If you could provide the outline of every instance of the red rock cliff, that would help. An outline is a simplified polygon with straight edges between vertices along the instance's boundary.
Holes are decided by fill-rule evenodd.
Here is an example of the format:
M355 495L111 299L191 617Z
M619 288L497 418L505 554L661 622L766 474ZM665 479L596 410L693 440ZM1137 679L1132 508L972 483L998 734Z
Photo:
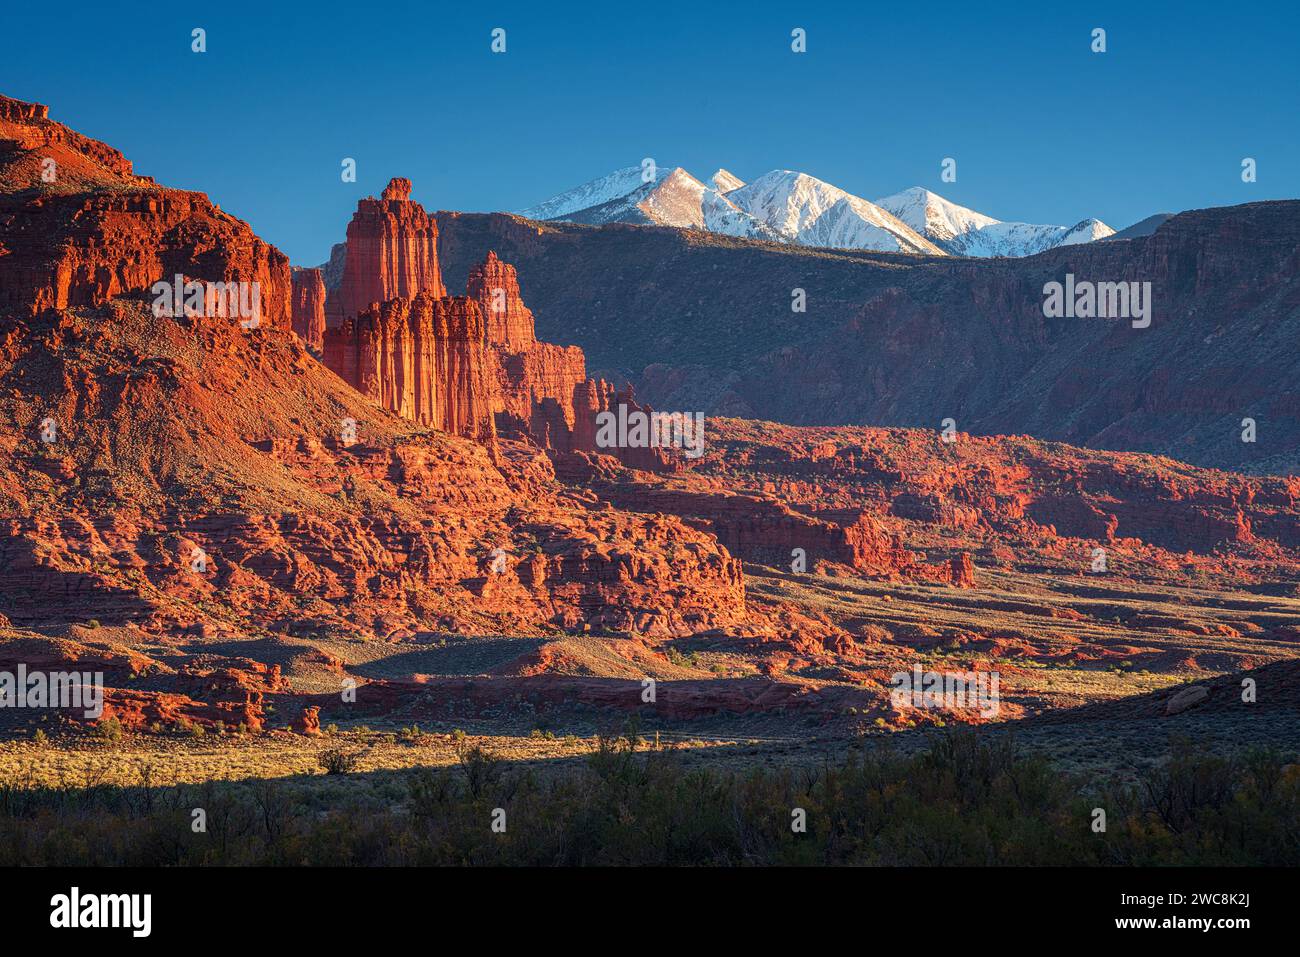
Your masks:
M494 410L498 416L498 429L508 433L532 435L538 432L537 416L543 415L548 429L557 414L567 431L574 427L573 397L575 387L586 380L585 358L580 348L539 342L535 338L533 315L522 301L515 269L489 251L487 259L471 268L468 281L468 295L478 303L486 321L488 345L493 357L499 390ZM540 405L549 399L558 405L558 412L540 410Z
M152 298L151 287L159 281L172 282L178 273L187 280L258 283L261 322L283 328L289 327L291 278L287 257L258 238L246 224L221 211L202 193L160 188L150 178L133 175L130 163L118 151L47 119L46 107L0 97L0 310L34 314L49 309L101 305L114 298L133 294Z
M484 341L484 322L476 302L465 297L440 298L426 291L411 299L397 298L372 307L324 333L324 358L326 365L361 393L405 418L465 437L490 442L495 434L492 412L493 382Z

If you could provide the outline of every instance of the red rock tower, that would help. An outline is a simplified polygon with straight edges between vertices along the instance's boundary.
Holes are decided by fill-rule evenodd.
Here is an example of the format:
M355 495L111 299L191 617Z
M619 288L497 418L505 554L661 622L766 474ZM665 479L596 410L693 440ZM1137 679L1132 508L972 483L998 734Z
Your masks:
M533 313L524 305L521 297L515 268L499 259L494 251L489 251L485 261L472 267L468 275L467 294L478 302L486 321L488 343L514 353L524 351L536 342Z
M322 349L325 324L326 289L321 271L317 269L294 268L292 275L292 330L311 348L318 353Z
M379 200L371 198L362 199L347 229L346 259L340 287L328 298L326 310L327 324L333 326L358 315L373 303L382 303L397 298L413 299L421 291L440 299L446 295L437 258L437 225L420 204L410 199L411 181L405 178L393 178Z

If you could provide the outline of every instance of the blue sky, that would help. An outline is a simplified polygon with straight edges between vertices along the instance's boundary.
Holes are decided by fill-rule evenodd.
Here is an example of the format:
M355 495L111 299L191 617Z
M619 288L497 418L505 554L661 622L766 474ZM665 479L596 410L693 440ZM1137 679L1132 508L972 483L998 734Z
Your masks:
M342 235L358 197L378 193L392 175L409 176L426 207L483 211L522 207L647 156L705 177L720 165L749 180L772 168L799 169L870 199L918 184L1000 219L1069 224L1093 215L1120 229L1153 212L1300 196L1300 11L1283 3L947 4L693 3L518 4L238 3L107 6L71 0L54 6L9 1L0 35L0 94L50 104L52 117L123 150L141 172L172 186L202 190L304 266L319 263ZM1258 183L1242 184L1239 165L1246 155L1258 161ZM344 156L358 160L358 182L342 183L338 173ZM193 27L207 29L208 53L190 52ZM507 53L490 53L490 31L507 29ZM1090 52L1092 28L1107 29L1107 53ZM939 181L942 158L958 160L956 183ZM793 27L807 30L808 53L789 50Z

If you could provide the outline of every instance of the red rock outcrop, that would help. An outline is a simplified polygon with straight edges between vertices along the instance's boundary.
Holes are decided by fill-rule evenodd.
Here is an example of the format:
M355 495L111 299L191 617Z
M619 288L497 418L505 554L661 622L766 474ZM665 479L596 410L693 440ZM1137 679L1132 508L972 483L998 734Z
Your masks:
M586 381L585 358L580 348L540 342L535 338L533 317L521 298L515 268L489 251L486 260L471 267L467 285L467 294L478 303L486 321L487 341L494 363L499 392L494 406L499 430L506 434L530 436L538 440L543 447L553 447L550 436L574 429L574 389Z
M394 178L381 200L363 200L349 227L341 285L329 296L323 349L326 366L383 407L405 417L466 436L487 439L494 433L530 439L546 450L603 452L635 468L660 471L676 467L677 455L660 447L601 447L597 440L597 417L603 413L652 412L637 404L631 391L587 379L582 350L536 341L533 316L521 298L516 271L492 252L469 271L466 300L445 299L434 249L437 229L420 205L409 200L410 181ZM474 350L466 338L472 335L456 318L469 315L469 302L481 327L482 350ZM447 314L453 321L446 333L428 326L427 315L434 311ZM435 341L456 340L455 361L442 362ZM421 290L414 310L404 289ZM367 296L383 297L368 305ZM482 419L485 406L492 421Z
M91 161L113 176L134 179L132 164L116 149L78 133L48 118L48 106L24 102L0 95L0 122L6 123L5 140L22 150L54 150L62 147ZM148 177L138 177L147 182L152 182Z
M438 227L421 205L410 199L411 185L409 178L394 178L379 198L362 199L347 229L345 262L340 286L328 296L326 308L327 324L334 327L361 313L372 303L382 303L398 298L411 299L423 291L438 299L446 295L438 263L437 245Z
M950 558L950 581L955 587L970 588L975 586L974 568L971 556L968 552L964 552Z
M586 381L585 358L580 347L535 342L526 349L512 353L499 348L491 349L498 383L498 396L495 409L498 414L498 425L503 433L532 436L544 447L555 447L542 436L572 430L575 424L574 413L575 391Z
M1300 500L1300 478L1253 477L1195 469L1169 460L1129 453L1095 452L1044 445L1029 439L963 437L946 444L934 432L847 427L810 429L755 424L733 419L710 419L711 439L699 468L729 484L749 481L796 507L831 519L838 510L867 509L891 526L944 528L947 547L977 554L992 535L1026 548L1028 542L1060 548L1071 538L1109 547L1135 542L1172 552L1207 556L1233 552L1266 557L1278 549L1300 548L1300 529L1291 517ZM966 559L959 553L951 559L952 583L967 582Z
M313 268L309 269L295 268L292 273L293 300L292 305L292 330L318 355L323 348L323 340L326 322L325 317L326 290L321 270Z
M810 572L827 563L847 566L867 575L949 580L949 569L923 565L922 556L903 547L899 536L888 531L881 522L861 511L835 522L799 513L773 496L719 492L676 487L659 480L630 481L624 476L603 477L587 455L575 455L562 458L559 475L581 483L621 508L635 511L672 514L717 537L727 550L740 558L782 568Z
M300 715L291 721L290 729L302 735L315 736L321 733L319 714L320 708L316 706L304 706Z
M158 727L169 730L196 725L210 729L220 726L229 731L244 730L257 733L263 729L264 716L261 695L255 694L245 701L197 701L184 695L161 692L134 691L130 689L110 688L105 691L103 718L115 717L126 730L142 731Z
M412 299L399 298L375 305L324 333L324 363L358 391L407 419L466 437L490 442L495 434L493 418L494 383L486 349L483 318L475 301L466 297L437 298L430 293L419 293Z
M617 421L620 416L626 417L634 413L649 416L654 410L639 404L630 385L620 390L603 380L585 380L574 388L573 421L571 434L557 442L553 433L549 436L552 446L562 451L590 452L614 457L628 467L648 471L672 471L680 466L681 453L672 449L666 444L629 444L618 441L617 428L613 433L616 442L609 444L602 441L602 416L613 417L607 421ZM673 436L661 432L650 441L670 441ZM549 425L551 418L547 417L541 420Z

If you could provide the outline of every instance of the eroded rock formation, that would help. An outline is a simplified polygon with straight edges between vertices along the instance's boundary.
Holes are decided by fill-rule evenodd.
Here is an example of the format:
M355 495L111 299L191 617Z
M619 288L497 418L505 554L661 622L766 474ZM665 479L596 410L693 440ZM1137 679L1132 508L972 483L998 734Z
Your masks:
M293 330L317 355L322 351L325 326L326 289L321 271L317 269L295 268L292 273L293 292L292 311Z
M45 107L0 97L0 310L35 314L52 309L101 305L119 296L136 295L153 300L152 287L160 281L171 283L178 274L191 281L258 283L261 323L282 328L290 326L291 279L288 258L258 238L246 224L222 212L204 194L159 187L151 179L133 175L130 164L117 151L47 119Z
M399 298L366 308L362 313L325 332L324 358L327 365L358 391L407 419L465 437L489 442L495 433L493 417L494 383L485 345L484 322L476 302L466 297L439 297L421 292L412 299Z
M471 269L467 285L467 294L478 302L486 319L487 342L510 352L521 352L536 343L533 315L522 300L514 267L501 261L494 251L489 251L486 260Z
M343 264L342 279L329 296L323 361L343 379L390 411L461 435L487 439L494 433L531 440L541 447L562 452L601 451L634 468L660 470L676 467L675 454L661 448L612 445L602 449L597 441L597 416L623 408L640 413L651 411L637 404L630 390L617 390L607 382L587 380L582 350L536 340L532 313L523 302L515 269L491 251L468 271L467 299L446 299L436 253L436 225L420 205L410 199L410 180L392 179L381 200L363 199L348 229L347 242L338 258ZM463 320L480 329L481 350L472 349ZM449 318L450 326L428 322L434 313Z
M359 314L373 303L381 303L397 298L410 299L425 291L436 298L446 295L438 264L436 223L419 203L410 200L411 184L408 179L394 178L378 199L363 199L347 228L346 257L340 284L327 300L327 323L334 327Z

